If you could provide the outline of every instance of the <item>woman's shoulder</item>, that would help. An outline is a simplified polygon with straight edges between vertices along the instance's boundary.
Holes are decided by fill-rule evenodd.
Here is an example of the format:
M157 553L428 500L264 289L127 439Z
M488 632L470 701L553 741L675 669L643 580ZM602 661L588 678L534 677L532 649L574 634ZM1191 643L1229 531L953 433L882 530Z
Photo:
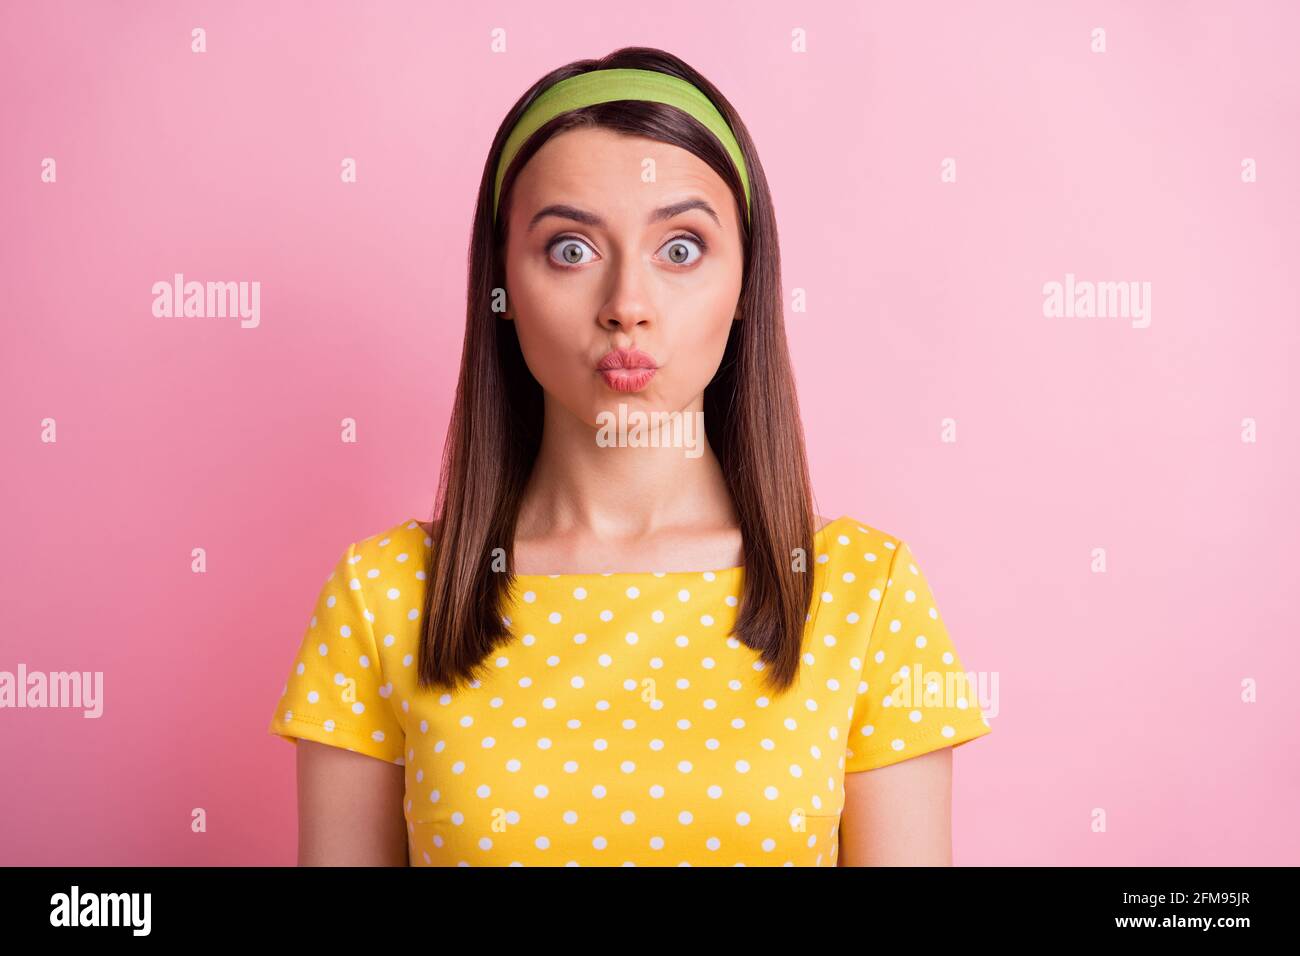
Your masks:
M851 514L845 514L833 519L824 519L817 515L818 522L826 521L825 525L819 529L818 533L823 534L835 542L842 545L851 543L854 538L869 539L888 550L896 549L903 544L902 539Z
M911 561L907 543L901 538L851 514L844 514L831 521L819 532L817 541L818 563L829 573L839 577L843 571L852 573L846 580L852 580L865 574L868 580L885 580L900 558Z
M381 551L387 551L391 545L398 544L398 553L411 554L412 549L428 548L431 544L428 527L413 518L408 518L359 539L343 539L354 563L363 561Z
M404 520L351 543L348 547L348 560L352 566L352 573L368 590L377 589L388 591L394 586L412 588L423 582L424 576L425 553L432 543L425 527L415 519Z

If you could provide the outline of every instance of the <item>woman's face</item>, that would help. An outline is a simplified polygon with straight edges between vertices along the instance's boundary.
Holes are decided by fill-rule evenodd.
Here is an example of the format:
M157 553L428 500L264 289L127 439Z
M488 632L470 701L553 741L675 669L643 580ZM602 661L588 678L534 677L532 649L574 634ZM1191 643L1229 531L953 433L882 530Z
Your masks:
M596 428L598 413L616 410L620 402L640 411L698 410L704 390L719 366L740 296L743 262L737 205L728 186L706 163L682 148L601 128L579 128L551 137L520 171L513 186L506 251L507 318L514 319L524 360L550 400ZM616 349L639 350L654 370L609 368L617 359L606 357Z

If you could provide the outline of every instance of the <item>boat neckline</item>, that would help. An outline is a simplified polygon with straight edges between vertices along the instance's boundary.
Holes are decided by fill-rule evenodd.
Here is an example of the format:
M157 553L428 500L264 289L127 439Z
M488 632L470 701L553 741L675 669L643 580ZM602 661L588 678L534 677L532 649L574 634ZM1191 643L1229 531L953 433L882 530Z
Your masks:
M734 575L744 571L744 564L726 568L677 571L631 571L597 572L539 573L513 573L513 581L573 580L580 579L623 578L676 578ZM845 515L830 520L814 533L814 550L820 552L819 544L822 537L830 532L833 527L846 520ZM408 522L414 524L427 538L428 534L418 519L412 518Z

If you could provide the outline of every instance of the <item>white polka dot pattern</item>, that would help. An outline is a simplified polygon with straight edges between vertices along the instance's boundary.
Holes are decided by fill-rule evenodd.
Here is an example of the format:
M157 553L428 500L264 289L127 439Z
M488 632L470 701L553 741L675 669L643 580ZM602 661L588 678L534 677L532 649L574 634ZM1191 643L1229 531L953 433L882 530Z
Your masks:
M908 544L894 540L884 587L872 590L868 602L877 608L864 658L847 744L845 772L874 769L943 747L959 745L991 731L934 601L931 590Z
M731 634L743 589L743 567L705 572L518 575L504 615L512 637L488 655L484 678L456 694L418 689L415 679L429 537L414 520L350 546L321 593L270 729L275 735L329 743L405 766L409 857L412 865L836 865L844 773L872 769L989 733L915 559L902 541L843 516L817 532L813 606L804 632L799 675L791 690L777 695L765 685L763 661ZM953 671L957 697L926 696L933 676L944 690Z
M381 655L377 649L357 554L354 545L348 547L320 591L313 614L270 732L291 739L304 738L337 746L399 764L404 763L402 726L391 706L391 687L381 671Z

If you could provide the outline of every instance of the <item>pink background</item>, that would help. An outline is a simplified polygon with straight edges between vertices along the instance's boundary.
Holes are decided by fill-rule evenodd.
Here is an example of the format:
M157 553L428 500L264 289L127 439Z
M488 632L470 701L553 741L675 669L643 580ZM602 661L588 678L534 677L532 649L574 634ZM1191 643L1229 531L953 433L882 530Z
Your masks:
M0 710L0 862L12 864L291 864L296 846L293 749L265 731L319 587L345 544L430 511L464 323L464 264L474 192L493 131L516 96L554 65L631 44L663 46L695 65L731 98L753 133L775 195L786 291L806 289L808 311L787 314L820 513L852 515L909 541L925 567L966 667L1000 675L994 734L955 752L955 861L960 864L1296 864L1300 845L1297 696L1285 688L1300 663L1294 618L1298 467L1296 386L1300 101L1294 42L1300 18L1290 3L602 3L571 19L547 4L285 3L5 3L0 18L3 349L4 530L0 669L105 671L105 716L57 710ZM151 284L177 272L198 280L261 281L261 327L243 330L235 319L154 319ZM1042 284L1077 278L1152 283L1152 320L1044 318ZM359 444L339 442L341 418L358 419ZM190 53L191 27L207 28L208 53ZM208 550L208 574L190 573L191 548ZM340 183L340 162L357 158L359 183ZM490 53L491 28L507 30L508 53ZM1242 678L1259 681L1258 703L1240 702ZM58 420L58 444L39 441L43 418ZM1109 573L1090 572L1092 548L1106 548ZM43 158L57 159L58 184L39 181ZM807 29L808 53L790 52L792 28ZM193 807L207 809L207 833L190 832ZM1258 443L1240 441L1244 417L1258 420ZM1259 182L1241 182L1242 158L1257 160ZM1095 26L1106 28L1108 52L1089 52ZM956 159L958 182L939 181L943 158ZM940 442L940 421L952 417L959 441ZM1107 811L1107 833L1091 832L1092 808Z

